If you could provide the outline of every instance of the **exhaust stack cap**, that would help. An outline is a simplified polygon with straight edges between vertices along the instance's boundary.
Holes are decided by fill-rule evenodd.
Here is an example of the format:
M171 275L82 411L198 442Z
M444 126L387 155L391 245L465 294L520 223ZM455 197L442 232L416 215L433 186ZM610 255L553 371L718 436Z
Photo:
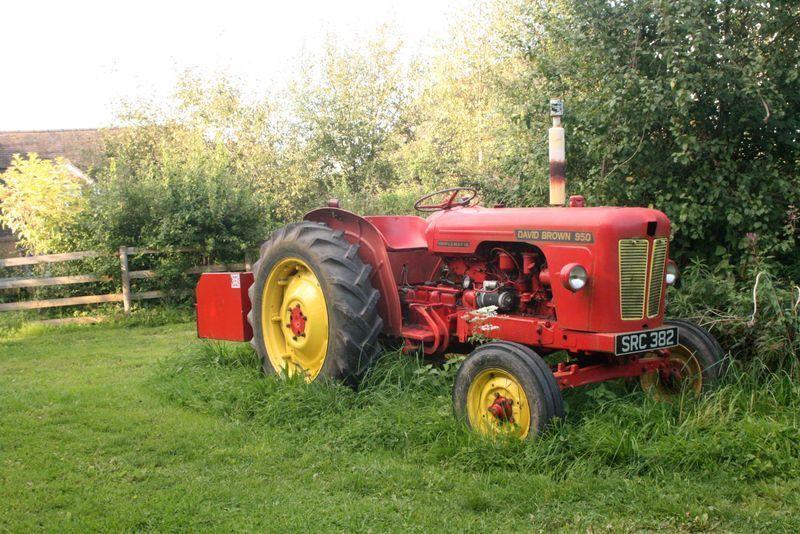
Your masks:
M564 103L562 99L550 99L550 117L559 117L563 116L564 110Z

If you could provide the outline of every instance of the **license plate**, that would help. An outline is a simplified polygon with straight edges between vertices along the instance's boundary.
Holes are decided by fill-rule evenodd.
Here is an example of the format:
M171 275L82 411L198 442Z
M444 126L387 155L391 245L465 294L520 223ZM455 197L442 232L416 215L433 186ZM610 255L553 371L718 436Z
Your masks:
M621 355L631 354L656 350L672 347L679 343L677 327L668 327L658 329L615 335L615 355Z

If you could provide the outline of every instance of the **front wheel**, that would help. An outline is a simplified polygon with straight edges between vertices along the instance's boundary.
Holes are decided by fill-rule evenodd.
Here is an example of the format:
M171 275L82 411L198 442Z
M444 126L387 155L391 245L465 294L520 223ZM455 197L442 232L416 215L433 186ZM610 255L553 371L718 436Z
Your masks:
M456 416L467 424L470 429L482 435L512 435L521 439L534 437L541 433L554 417L563 417L563 401L560 391L551 371L539 355L529 348L511 342L493 342L479 347L470 354L462 365L456 377L453 392L453 403Z
M669 400L685 391L698 395L717 382L724 372L725 354L715 338L706 330L692 323L682 320L667 320L664 325L678 327L679 344L670 350L670 367L666 369L641 376L640 381L642 388L660 400Z

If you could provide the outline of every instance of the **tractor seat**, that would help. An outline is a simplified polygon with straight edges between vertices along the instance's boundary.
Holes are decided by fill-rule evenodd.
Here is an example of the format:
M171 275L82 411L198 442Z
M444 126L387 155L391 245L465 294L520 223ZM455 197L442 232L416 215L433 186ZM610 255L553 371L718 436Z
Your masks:
M375 226L381 235L387 248L392 251L396 251L420 249L427 249L428 246L425 234L428 224L426 220L418 216L366 216L365 219Z

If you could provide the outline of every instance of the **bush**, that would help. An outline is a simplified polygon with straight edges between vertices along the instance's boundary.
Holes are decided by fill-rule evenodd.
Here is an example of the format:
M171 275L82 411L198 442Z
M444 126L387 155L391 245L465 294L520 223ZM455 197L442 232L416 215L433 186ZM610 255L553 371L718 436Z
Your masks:
M90 198L88 215L83 221L93 248L116 250L120 245L149 247L167 251L179 248L194 248L213 261L242 261L245 251L264 238L272 223L270 197L261 194L256 154L247 140L255 126L237 115L255 111L240 105L231 95L229 115L210 116L222 105L213 98L222 98L211 90L199 104L189 95L184 95L184 104L191 109L180 116L159 117L141 110L128 116L129 126L116 131L106 138L106 161L96 174L97 183Z
M18 154L13 155L11 165L0 179L0 223L13 231L24 247L34 253L68 251L74 244L74 233L76 223L86 208L84 192L89 183L86 177L61 157L54 160L40 159L36 153L30 153L26 158Z
M572 191L582 191L592 204L652 205L666 212L673 222L675 257L701 257L712 264L729 255L735 265L748 253L748 232L758 234L762 249L790 268L800 264L797 221L800 202L800 144L796 143L800 112L799 45L792 28L800 14L798 2L785 0L763 5L744 0L637 0L617 2L602 0L568 0L552 3L521 0L507 10L503 31L509 55L518 60L519 70L507 85L507 113L518 113L520 121L532 125L540 146L546 146L543 126L548 98L563 95L567 104L567 160ZM527 161L532 148L510 154L510 161ZM546 172L543 166L534 180L541 184Z
M232 162L228 154L218 146L210 145L194 132L180 131L163 139L132 139L131 143L168 141L155 149L152 164L133 175L119 160L126 150L112 143L109 148L111 160L98 174L98 182L91 199L91 217L86 222L97 247L113 250L122 245L135 245L167 250L184 247L196 248L213 259L242 259L245 249L264 237L270 222L268 207L258 200L253 181L232 171Z
M777 269L761 259L743 268L737 269L724 262L712 268L700 261L694 261L683 270L681 286L676 290L669 293L668 315L691 318L708 328L734 357L748 367L786 370L794 374L800 372L800 287L797 283L775 276Z

